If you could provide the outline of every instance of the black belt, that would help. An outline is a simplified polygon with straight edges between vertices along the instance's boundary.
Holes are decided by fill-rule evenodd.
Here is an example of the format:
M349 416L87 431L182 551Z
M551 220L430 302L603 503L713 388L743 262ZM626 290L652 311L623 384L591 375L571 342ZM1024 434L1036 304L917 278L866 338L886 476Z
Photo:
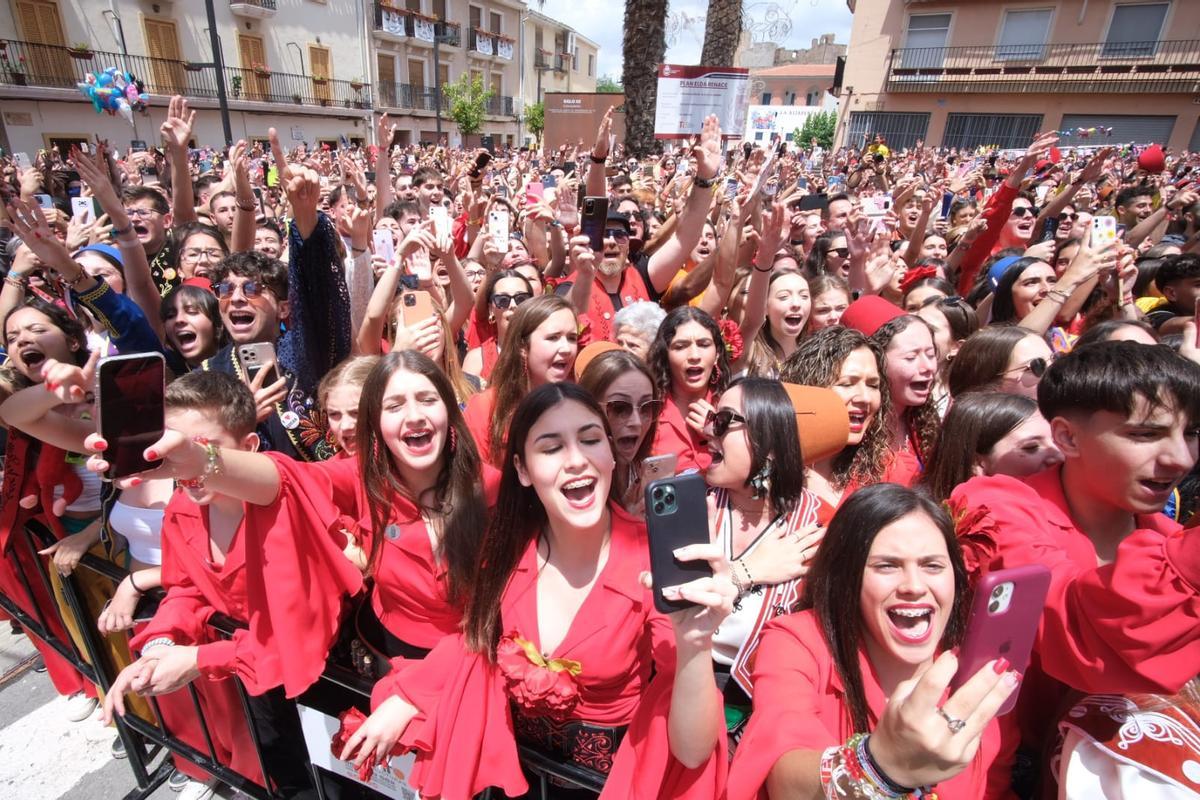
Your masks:
M355 631L356 635L351 643L351 655L356 671L365 677L377 679L387 674L391 668L390 659L400 657L417 660L423 659L430 651L404 641L387 630L375 613L368 597L360 605L355 618Z
M548 717L532 717L524 715L518 705L512 704L512 717L517 741L536 749L553 759L595 771L606 776L611 770L614 757L628 726L601 726L577 720L558 722Z

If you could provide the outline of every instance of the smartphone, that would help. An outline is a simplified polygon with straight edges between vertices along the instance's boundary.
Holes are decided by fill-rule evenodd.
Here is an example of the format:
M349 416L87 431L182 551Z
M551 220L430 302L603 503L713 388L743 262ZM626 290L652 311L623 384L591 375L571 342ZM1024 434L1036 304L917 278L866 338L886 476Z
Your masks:
M551 173L546 173L541 176L541 183L544 188L550 188L557 187L557 178Z
M94 221L98 215L95 208L93 199L80 197L71 197L72 212L72 216L82 224L86 225Z
M651 456L643 460L640 470L641 485L646 486L656 480L673 477L677 469L677 456L673 452L661 455Z
M862 199L862 204L863 210L867 217L872 218L881 218L892 208L892 197L890 193L886 193L867 197Z
M405 326L410 327L431 317L436 313L429 292L421 290L403 291L401 298L401 315Z
M526 204L530 205L542 202L544 195L544 185L539 181L528 183L526 189Z
M664 599L660 590L664 587L675 586L712 575L711 567L704 561L681 562L675 559L673 552L684 545L708 543L710 539L704 478L697 471L686 474L659 479L648 484L645 489L645 504L655 607L664 614L694 606L690 601Z
M423 248L417 248L410 257L409 264L410 270L417 278L419 282L427 283L432 280L432 265L427 251Z
M32 168L32 161L26 152L15 152L13 156L14 163L22 170L28 170Z
M797 206L797 211L820 211L824 212L828 207L828 196L823 193L818 194L807 195L799 199Z
M604 239L608 210L608 197L586 196L584 200L581 218L581 233L589 237L590 247L595 252L602 252L604 245Z
M390 264L395 260L395 246L393 236L391 231L386 229L375 229L372 234L375 254L383 258Z
M508 185L502 184L495 187L495 192L498 197L505 198L509 198L509 190Z
M940 219L946 219L949 217L949 212L955 196L953 192L948 191L943 193L940 212Z
M492 154L484 150L478 153L471 168L467 171L471 179L476 179L480 177L492 159Z
M54 210L54 205L53 200L49 194L35 194L34 199L39 207L44 210Z
M731 176L725 180L724 194L726 201L733 201L736 197L739 183L737 178Z
M1093 224L1090 237L1090 249L1095 250L1100 249L1117 239L1117 222L1114 216L1095 216L1093 220Z
M1038 238L1038 242L1054 241L1056 239L1059 220L1057 217L1049 217L1043 222L1042 229Z
M153 468L158 463L145 460L143 452L164 434L165 361L160 353L143 353L103 358L97 366L97 388L98 430L107 443L105 458L110 465L106 475L109 480L130 476Z
M975 588L963 642L958 655L959 668L950 685L951 692L956 691L989 662L1002 657L1008 660L1012 669L1021 675L1027 670L1031 651L1043 611L1051 577L1049 569L1042 565L1032 564L1026 566L994 571L982 577ZM997 714L1007 714L1015 705L1019 692L1014 690Z
M451 235L451 221L448 209L441 205L431 205L429 211L430 218L433 220L435 234L439 239L447 237Z
M495 246L502 252L508 253L510 240L510 216L507 208L500 206L494 206L488 213L487 230Z
M802 176L797 179L796 184L797 188L807 190L809 185L809 182L807 178Z
M274 345L268 342L258 342L238 345L236 349L236 356L246 378L247 384L251 384L262 370L269 370L261 385L265 387L275 383L278 379L278 374L275 368L276 356Z

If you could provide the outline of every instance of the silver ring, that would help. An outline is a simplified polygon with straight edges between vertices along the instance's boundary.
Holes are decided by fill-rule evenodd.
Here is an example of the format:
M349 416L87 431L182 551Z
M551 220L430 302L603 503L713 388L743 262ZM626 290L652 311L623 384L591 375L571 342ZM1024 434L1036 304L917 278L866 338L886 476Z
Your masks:
M940 707L936 709L938 714L945 720L952 734L956 734L965 728L966 722L963 720L952 717Z

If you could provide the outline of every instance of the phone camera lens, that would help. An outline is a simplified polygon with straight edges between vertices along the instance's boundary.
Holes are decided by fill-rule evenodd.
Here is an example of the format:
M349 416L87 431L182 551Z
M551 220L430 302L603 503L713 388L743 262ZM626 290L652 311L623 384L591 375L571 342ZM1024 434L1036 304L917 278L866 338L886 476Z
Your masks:
M665 496L665 501L672 504L675 500L675 493L672 491L668 491Z
M992 593L992 597L997 598L1003 596L1003 587L996 587Z
M656 502L654 505L654 509L657 514L661 514L664 510L664 504L661 502Z
M415 306L416 302L415 296L407 293L404 297L404 304L410 307Z
M999 609L999 603L994 601L989 603L988 608L990 613L996 613Z
M657 500L662 498L664 490L660 487L655 487L652 492L652 496Z

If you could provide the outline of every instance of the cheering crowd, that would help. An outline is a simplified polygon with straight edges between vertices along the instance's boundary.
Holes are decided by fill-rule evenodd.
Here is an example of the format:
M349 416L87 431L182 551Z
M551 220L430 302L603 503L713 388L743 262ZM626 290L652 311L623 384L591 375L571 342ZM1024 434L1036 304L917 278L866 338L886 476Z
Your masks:
M595 797L519 756L518 745L598 777L605 798L1177 797L1198 788L1187 745L1119 746L1118 722L1154 712L1193 732L1200 724L1200 534L1187 528L1196 506L1200 391L1200 155L1133 146L1072 149L1043 133L1022 152L890 147L881 135L859 147L723 142L716 117L687 146L648 158L625 157L606 115L593 141L542 152L396 145L387 115L377 120L373 146L283 150L272 128L267 144L238 142L226 153L190 148L195 111L174 97L156 151L119 153L106 143L5 165L2 421L7 433L0 526L0 591L24 610L41 609L64 641L80 642L61 590L70 575L103 639L111 689L103 695L55 650L35 641L72 717L139 715L199 750L283 797L317 796L298 713L331 660L374 682L369 707L343 708L331 749L366 776L394 756L416 754L405 779L424 796L465 800L492 786L510 797ZM109 481L111 444L98 433L97 371L107 358L140 354L166 359L165 432L143 445L150 469ZM959 674L972 587L1000 569L1046 567L1049 584L1027 667L1000 655ZM703 507L709 530L683 531L673 559L691 581L654 585L647 483L675 474L681 514ZM40 553L52 580L44 590L15 532L40 515L58 538ZM171 785L190 800L229 790L179 755ZM129 571L118 583L79 565L87 552ZM325 797L372 796L368 788L325 775ZM242 624L229 638L207 624L216 613ZM245 714L233 678L251 695Z

